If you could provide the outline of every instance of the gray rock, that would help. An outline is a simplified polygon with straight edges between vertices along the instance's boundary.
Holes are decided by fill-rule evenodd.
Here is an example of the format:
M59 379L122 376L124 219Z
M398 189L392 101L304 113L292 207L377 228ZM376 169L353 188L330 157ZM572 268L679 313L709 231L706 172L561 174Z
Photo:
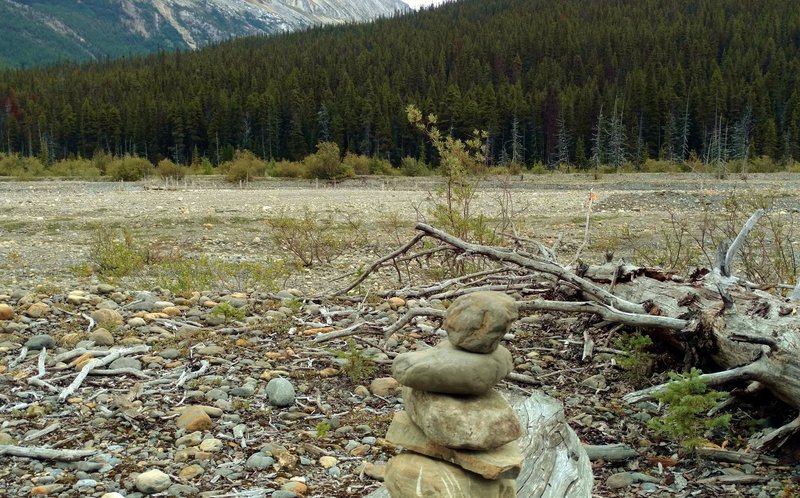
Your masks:
M297 498L300 496L295 493L295 492L287 490L277 490L270 494L271 498Z
M190 485L180 484L173 484L167 489L169 496L173 496L180 497L184 496L189 497L193 497L197 496L199 492L198 488Z
M447 332L450 342L457 347L476 353L490 353L494 351L503 337L509 330L514 321L518 320L518 311L516 303L513 298L503 293L490 291L482 291L468 294L457 298L446 312L442 327Z
M178 357L180 353L177 349L173 348L166 348L157 355L165 359L174 359Z
M279 377L270 380L266 388L266 393L272 405L280 407L286 407L294 405L296 395L294 387L291 382L284 378Z
M246 384L239 387L232 388L230 391L230 395L235 396L248 398L253 396L255 392L256 386L252 384Z
M137 358L121 357L114 361L109 365L109 369L128 368L135 370L141 370L142 366L141 362Z
M658 479L642 473L634 472L623 472L615 474L608 477L605 485L611 489L621 489L632 486L634 484L641 482L659 483Z
M228 393L219 388L215 388L210 390L205 393L205 398L209 400L228 400Z
M30 350L40 350L44 348L51 349L54 345L54 340L50 335L46 334L39 334L31 337L25 342L25 346Z
M402 354L396 357L392 366L392 376L403 385L424 391L443 393L480 395L486 393L510 372L513 368L512 356L506 348L499 346L490 354L473 353L455 347L447 340L443 340L436 347L421 351Z
M601 374L597 374L589 377L585 379L580 384L591 389L603 389L607 386L607 382L605 377Z
M274 458L263 453L259 452L252 455L248 458L245 464L245 467L250 469L263 470L268 468L272 466L275 462Z

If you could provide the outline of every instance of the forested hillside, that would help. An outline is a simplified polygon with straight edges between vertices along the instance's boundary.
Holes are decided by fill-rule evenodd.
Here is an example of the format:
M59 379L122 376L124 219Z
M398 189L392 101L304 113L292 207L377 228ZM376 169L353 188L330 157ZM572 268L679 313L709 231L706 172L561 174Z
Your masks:
M302 33L235 40L191 53L165 53L121 61L0 72L0 141L3 151L46 156L50 160L73 154L89 156L98 150L145 155L153 161L165 156L186 164L195 156L208 156L214 163L231 156L234 149L248 149L263 157L298 159L313 151L318 141L333 140L347 151L390 158L395 164L406 155L434 160L408 122L404 109L409 102L440 116L440 127L462 137L476 128L488 131L492 160L575 164L640 162L647 158L683 160L694 154L706 159L767 155L777 161L800 158L800 10L793 0L621 0L463 0L435 9L361 25L315 28Z

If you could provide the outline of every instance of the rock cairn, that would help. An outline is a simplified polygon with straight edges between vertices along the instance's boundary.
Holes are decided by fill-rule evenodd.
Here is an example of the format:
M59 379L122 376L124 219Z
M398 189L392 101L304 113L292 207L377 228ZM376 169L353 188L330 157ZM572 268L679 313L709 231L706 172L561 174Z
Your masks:
M391 498L419 497L516 497L515 479L519 473L523 459L516 440L522 436L522 427L511 406L493 387L513 369L511 353L499 343L519 314L513 298L498 292L476 292L458 298L446 312L443 326L449 337L432 349L398 355L393 364L393 375L403 386L405 410L396 414L388 430L386 439L408 451L394 457L387 464L385 483Z

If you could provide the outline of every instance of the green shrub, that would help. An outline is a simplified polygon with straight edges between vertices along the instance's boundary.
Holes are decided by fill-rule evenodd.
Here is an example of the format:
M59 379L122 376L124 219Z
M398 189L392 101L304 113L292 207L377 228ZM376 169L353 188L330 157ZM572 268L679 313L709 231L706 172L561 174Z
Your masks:
M227 323L232 320L242 321L246 316L246 310L234 306L227 302L222 302L215 306L212 310L210 314L214 316L222 316L226 324Z
M531 165L529 171L531 174L540 175L545 174L552 173L552 170L548 169L546 165L540 162L536 162Z
M101 175L107 175L109 174L107 170L110 164L113 162L114 158L112 155L104 151L100 150L94 153L91 160L96 169L99 171Z
M143 268L145 264L145 256L141 246L135 243L132 233L126 230L118 231L100 227L95 232L89 249L89 261L95 270L101 277L116 278L127 276Z
M189 169L190 173L194 175L209 175L214 174L214 167L210 160L206 157L202 157L197 161L193 162Z
M94 162L87 159L78 158L76 159L65 159L57 162L52 166L50 171L53 176L66 177L95 178L102 174Z
M390 176L396 174L396 171L391 164L389 160L374 156L369 159L369 174L376 175L385 175Z
M622 369L626 371L629 380L635 383L639 383L642 379L651 373L653 365L653 357L647 350L653 343L649 336L638 333L633 334L625 333L614 340L614 345L619 349L625 352L626 354L616 356L615 361Z
M727 394L708 389L707 384L698 377L703 373L694 367L690 372L684 375L673 372L669 373L670 382L665 389L655 395L656 399L667 405L666 412L662 416L651 419L647 424L653 429L680 443L685 449L692 450L705 441L704 435L706 431L714 429L728 427L730 420L730 415L724 415L710 418L705 414L717 405Z
M271 169L271 175L276 177L291 178L302 178L308 176L306 166L302 163L285 160L281 160L274 164Z
M115 159L106 167L106 173L112 180L119 181L137 181L147 177L152 173L154 169L151 163L145 159L128 155L126 155L121 158Z
M348 152L343 159L342 162L345 168L348 168L353 171L355 175L367 175L371 173L370 168L370 160L367 156L355 154L351 152Z
M197 258L189 258L181 257L166 259L151 267L140 277L144 286L165 288L176 295L189 296L194 292L198 292L213 288L222 288L232 291L241 291L247 289L256 289L264 291L273 291L279 289L279 282L288 276L288 269L279 262L230 262L212 259L204 256Z
M641 172L652 173L675 173L687 171L687 168L682 164L677 162L653 159L647 159L641 167Z
M338 351L331 351L338 358L345 361L341 366L341 370L348 378L351 382L356 383L368 377L376 370L376 366L372 356L365 354L363 350L356 345L355 341L352 338L347 341L348 346L348 350L344 352Z
M784 165L774 161L769 156L760 156L743 161L737 161L731 164L731 171L738 173L770 173L785 170Z
M232 160L221 165L221 169L225 172L226 180L233 183L246 182L251 180L257 177L264 176L266 169L266 163L255 156L252 152L245 150L236 150Z
M427 176L431 174L431 171L425 163L413 157L406 156L401 160L400 173L404 176L416 177L421 176Z
M0 176L11 176L21 178L31 178L37 176L41 176L45 171L45 167L38 158L34 157L21 156L17 154L0 156Z
M336 219L338 212L322 215L306 209L301 217L293 217L282 211L266 219L266 223L270 229L269 236L274 244L294 255L302 266L310 267L318 263L330 263L362 239L360 235L361 225L353 218Z
M317 145L317 152L306 157L303 161L307 171L307 177L312 178L329 179L349 177L354 175L355 173L352 169L345 167L340 158L340 153L338 145L333 142L322 142Z
M179 180L184 178L187 172L188 168L176 164L168 159L163 159L157 164L156 170L160 178L164 179Z

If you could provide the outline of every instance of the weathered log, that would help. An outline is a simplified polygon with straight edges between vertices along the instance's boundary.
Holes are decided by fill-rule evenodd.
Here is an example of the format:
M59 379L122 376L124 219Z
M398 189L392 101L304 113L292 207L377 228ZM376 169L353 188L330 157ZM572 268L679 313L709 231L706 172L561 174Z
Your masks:
M583 446L590 460L595 461L602 460L608 462L622 462L639 457L639 453L634 449L627 445L623 444L611 444L609 445L591 445Z
M725 371L702 377L715 383L742 382L762 386L788 405L800 410L800 342L799 285L787 300L759 289L731 275L733 260L744 239L764 213L758 211L748 221L733 244L721 250L717 267L710 270L699 270L685 278L664 270L623 265L582 266L579 273L545 259L503 248L469 243L428 225L418 224L415 229L457 253L492 260L502 267L539 277L546 276L558 285L571 288L571 297L582 302L536 300L519 302L520 311L542 310L597 314L607 321L635 326L684 352L686 366L694 366L699 359L710 360ZM800 430L800 419L762 438L761 449L782 444L786 437ZM646 397L650 392L626 396L629 402Z

